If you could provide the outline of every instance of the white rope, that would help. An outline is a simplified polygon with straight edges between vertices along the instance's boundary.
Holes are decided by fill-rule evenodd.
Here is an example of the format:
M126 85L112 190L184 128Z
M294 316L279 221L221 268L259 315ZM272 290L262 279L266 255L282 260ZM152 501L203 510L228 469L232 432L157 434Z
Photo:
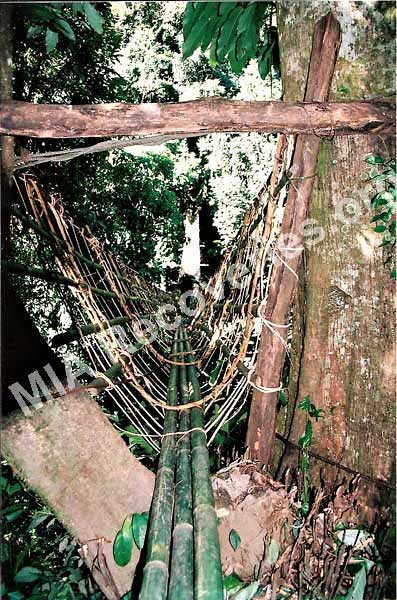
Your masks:
M277 387L268 387L262 386L257 384L252 381L252 376L255 372L256 368L255 364L249 371L247 378L248 381L251 386L258 391L262 393L274 393L282 390L284 388L281 384Z

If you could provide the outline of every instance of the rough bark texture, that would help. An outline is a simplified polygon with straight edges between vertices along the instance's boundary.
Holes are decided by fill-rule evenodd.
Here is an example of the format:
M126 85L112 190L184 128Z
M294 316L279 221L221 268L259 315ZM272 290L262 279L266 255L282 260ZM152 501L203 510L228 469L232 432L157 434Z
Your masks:
M0 106L0 133L43 138L101 137L123 135L176 134L184 133L200 135L217 132L243 132L247 131L295 133L315 133L319 135L348 134L352 132L370 133L395 131L395 109L392 99L369 102L342 102L338 104L267 102L248 102L215 98L208 98L191 102L135 105L119 103L115 104L78 106L34 104L21 102L6 103Z
M292 441L297 442L305 427L305 415L295 407L302 398L309 394L316 407L325 409L325 417L314 424L313 450L368 475L390 481L393 477L395 420L393 404L394 396L393 300L394 284L390 277L390 268L384 266L384 252L378 247L382 238L373 231L369 201L375 190L365 181L368 170L364 159L367 155L378 154L388 157L392 153L391 139L350 136L322 142L318 170L318 179L313 193L309 215L324 230L325 240L305 250L306 265L301 277L298 311L305 311L304 318L296 318L293 344L294 358L292 367L288 413L278 420ZM345 97L351 100L392 94L394 79L394 53L393 28L395 8L386 2L376 5L358 2L299 1L279 3L279 29L285 100L301 100L314 22L331 9L342 26L342 44L333 82L330 100L336 100ZM329 480L339 475L337 471L328 468L324 474ZM296 452L285 457L285 465L296 458ZM376 495L368 494L368 500L376 501ZM349 214L349 204L354 208Z
M286 327L297 285L296 273L301 262L304 230L304 226L313 187L320 144L319 138L315 136L297 136L291 167L291 176L296 180L289 188L281 229L281 244L277 243L267 301L261 316L274 325L271 330L264 322L262 329L256 371L256 378L258 385L276 391L268 393L255 389L251 406L247 435L248 457L268 466L274 447L276 413L278 394L277 389L281 379L285 356ZM325 101L328 97L340 42L340 26L331 14L317 22L314 36L305 95L305 100ZM277 328L278 337L274 333L274 327ZM291 252L282 247L291 247Z
M81 553L106 597L110 600L117 600L130 589L133 573L140 554L134 549L131 565L120 569L114 562L112 552L113 541L127 514L149 510L154 483L154 475L136 460L96 403L88 394L70 394L65 398L45 403L41 409L32 411L31 417L24 417L21 413L3 422L2 431L2 446L3 454L15 471L34 491L38 493L81 545Z

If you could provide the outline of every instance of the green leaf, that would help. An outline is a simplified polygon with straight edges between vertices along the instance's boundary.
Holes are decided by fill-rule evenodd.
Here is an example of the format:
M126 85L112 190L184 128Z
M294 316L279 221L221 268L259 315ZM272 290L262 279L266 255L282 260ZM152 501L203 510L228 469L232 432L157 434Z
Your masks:
M239 547L241 543L241 539L239 535L236 530L232 529L231 528L229 535L229 542L235 552Z
M236 594L232 596L231 600L251 600L255 596L258 591L260 585L259 582L254 582L249 585L241 590Z
M311 405L312 405L310 396L306 396L299 402L298 407L299 408L302 410L309 412Z
M230 51L234 49L238 22L243 9L241 6L236 6L229 14L227 20L223 23L218 40L216 54L218 62L222 62Z
M5 518L8 522L12 522L18 518L24 511L23 509L17 509L5 515Z
M85 2L72 2L71 6L72 10L75 14L80 12L84 12L84 8Z
M224 361L225 360L221 359L219 360L218 360L214 368L211 372L209 378L211 384L212 386L215 382L222 366Z
M183 30L184 40L186 41L190 33L192 28L196 21L198 10L195 9L194 2L188 1L183 16Z
M279 393L279 402L282 407L283 407L287 406L288 402L285 391L283 390L282 389Z
M133 538L137 547L140 551L143 548L145 540L148 522L149 516L149 512L145 512L141 513L134 513L132 520L132 526Z
M96 33L101 34L103 33L103 24L104 20L100 13L96 9L92 3L88 2L84 2L83 5L85 15L88 22L90 26Z
M245 50L246 58L254 58L256 54L258 39L258 30L256 18L256 3L252 3L244 10L239 20L237 30L238 35L241 35L240 47Z
M391 278L395 280L397 279L397 273L396 268L393 268L391 272Z
M51 513L44 512L42 511L38 511L33 517L26 531L30 531L34 529L39 525L42 523L51 516Z
M55 49L57 45L59 37L59 34L55 32L48 28L47 28L46 32L45 41L47 53L49 53Z
M184 36L183 53L183 57L186 58L192 55L195 50L199 48L208 36L208 25L216 18L217 10L217 3L206 2L199 5L194 14L194 22L188 34Z
M113 545L113 556L115 561L117 565L122 567L127 565L131 558L134 540L133 541L132 524L132 515L128 515L124 521L123 526L116 535Z
M28 28L27 35L27 39L31 39L44 31L44 30L43 26L39 25L37 26L31 26Z
M312 440L312 424L310 420L309 419L306 423L305 433L303 434L299 440L299 445L302 449L306 449L310 447Z
M264 79L266 78L270 71L273 63L273 48L275 44L275 40L273 36L269 34L270 38L271 38L269 42L265 45L260 56L258 60L258 68L261 78Z
M218 3L207 3L213 7L213 14L209 17L207 25L206 30L202 39L201 45L201 49L204 53L213 38L216 31L219 33Z
M385 162L383 158L379 156L370 156L365 158L365 162L370 165L373 165L382 164Z
M31 7L31 15L34 20L45 23L51 21L54 17L54 15L59 14L59 12L50 7L48 7L42 4L38 4Z
M346 600L363 600L365 591L367 577L366 572L365 566L363 566L354 577L352 584L345 596Z
M277 560L279 556L280 548L279 543L278 545L277 541L272 538L269 545L267 555L267 562L269 565L273 565Z
M9 592L7 596L7 600L23 600L23 598L25 598L24 594L18 591L12 591L14 592Z
M34 567L27 566L24 567L15 575L14 580L17 583L30 583L35 581L41 577L42 571Z
M237 39L234 47L229 51L228 57L232 71L236 74L240 74L242 72L248 61L248 55L244 55L240 48L242 41L240 35Z
M58 18L56 18L53 23L56 28L68 39L72 41L75 41L75 35L71 27L68 22L64 19Z
M382 225L379 225L375 227L373 231L377 233L381 233L385 231L386 230L386 226Z
M223 582L224 584L224 589L230 594L228 595L233 594L239 591L244 585L243 581L234 573L231 573L231 574L225 577Z

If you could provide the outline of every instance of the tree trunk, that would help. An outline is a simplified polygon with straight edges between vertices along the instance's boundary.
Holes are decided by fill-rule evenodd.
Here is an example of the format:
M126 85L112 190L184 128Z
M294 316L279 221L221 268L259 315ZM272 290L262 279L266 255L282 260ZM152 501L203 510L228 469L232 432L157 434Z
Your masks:
M394 385L393 366L393 295L394 287L389 267L384 265L385 255L380 245L382 238L372 230L370 200L376 190L365 181L368 171L365 156L377 154L389 158L392 153L391 138L351 135L322 141L317 169L318 177L312 196L309 216L323 232L324 240L305 246L305 268L301 269L300 288L295 309L295 325L293 339L293 354L287 415L279 415L279 425L295 444L304 431L306 415L296 406L308 394L317 408L324 408L325 414L313 428L313 448L316 452L372 477L390 481L393 473L395 422L393 412ZM342 26L342 43L329 100L370 98L392 94L394 77L394 47L393 34L394 8L386 2L376 5L359 2L342 3L307 0L294 0L278 4L281 57L285 101L297 101L302 99L314 22L331 9ZM287 446L284 464L290 464L297 454ZM323 473L328 480L338 476L336 469L329 468ZM320 462L316 462L317 470L325 466Z
M46 402L28 418L21 414L7 418L2 425L2 450L5 457L18 475L22 477L30 487L41 496L72 535L76 537L81 547L80 552L105 596L110 600L118 600L130 589L134 571L139 558L139 552L135 549L133 553L132 562L122 569L115 564L112 551L113 541L125 518L130 513L149 510L154 483L154 475L133 457L124 443L95 401L87 394L70 394L63 398Z

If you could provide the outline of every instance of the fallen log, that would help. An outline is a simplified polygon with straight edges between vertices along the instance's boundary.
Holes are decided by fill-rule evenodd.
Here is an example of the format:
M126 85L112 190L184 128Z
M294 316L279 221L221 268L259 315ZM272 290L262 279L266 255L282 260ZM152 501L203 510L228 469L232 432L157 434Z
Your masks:
M220 132L256 132L298 134L314 134L319 136L347 135L352 133L373 134L392 134L395 130L395 103L390 99L328 103L317 100L296 103L275 101L237 101L214 97L185 102L156 104L150 103L136 105L123 103L88 105L61 105L37 104L14 101L0 105L0 134L47 138L72 138L122 136L139 136L156 134L199 135Z

